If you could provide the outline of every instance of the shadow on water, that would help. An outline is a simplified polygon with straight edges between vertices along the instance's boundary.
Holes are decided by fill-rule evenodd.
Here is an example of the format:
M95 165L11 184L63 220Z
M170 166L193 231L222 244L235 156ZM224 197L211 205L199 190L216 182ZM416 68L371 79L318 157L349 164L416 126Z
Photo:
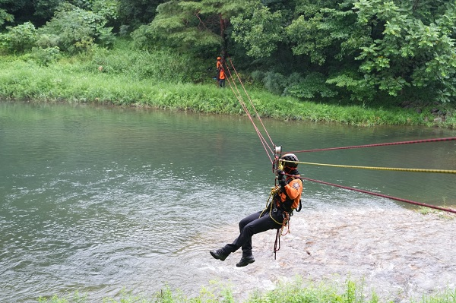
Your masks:
M257 274L249 278L239 272L233 276L233 267L219 264L209 260L207 250L233 239L240 217L263 208L274 180L269 160L249 121L243 117L230 117L159 111L75 105L4 103L0 104L0 242L2 247L0 261L0 301L28 302L40 296L79 291L92 297L115 296L123 288L151 294L167 285L195 293L211 279L247 281L244 286L269 288L275 280L257 268ZM437 205L456 205L454 175L387 172L308 166L302 165L299 170L307 177ZM388 127L362 128L266 120L265 124L275 144L283 146L285 151L455 136L455 131L406 127ZM300 161L354 165L446 169L456 169L455 142L298 154ZM364 210L378 209L395 211L403 208L391 201L305 181L305 220L324 219L324 213L351 215ZM271 262L270 248L260 243L258 250L260 262L272 270L276 267L287 268L287 264ZM297 224L309 232L306 222Z

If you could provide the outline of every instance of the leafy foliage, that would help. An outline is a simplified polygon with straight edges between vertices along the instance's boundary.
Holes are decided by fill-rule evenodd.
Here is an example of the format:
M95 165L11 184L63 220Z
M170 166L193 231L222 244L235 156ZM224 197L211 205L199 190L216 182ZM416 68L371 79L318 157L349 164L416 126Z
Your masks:
M253 10L253 13L243 13L233 18L232 21L234 27L233 36L234 40L242 44L246 47L248 55L256 58L267 57L271 55L277 48L277 43L283 40L282 19L281 11L271 12L267 7L261 6L258 8Z
M32 19L36 23L41 25L45 24L45 22L50 20L53 16L54 13L59 6L63 1L61 0L37 0L33 2L34 7L29 12L33 15Z
M11 16L7 21L10 23L16 22L13 26L27 22L32 22L37 27L41 27L53 18L54 14L62 4L70 4L85 10L92 11L103 16L108 20L117 20L119 0L36 0L32 1L24 0L0 0L0 20L1 20L2 12L3 10ZM2 22L0 21L0 29Z
M197 64L207 65L206 60L220 55L234 59L244 74L251 73L251 79L271 92L297 97L303 100L313 99L323 102L333 102L336 98L365 104L381 98L399 104L404 101L450 103L456 101L456 2L447 0L427 0L417 1L395 0L321 0L317 1L303 0L199 0L151 0L0 0L0 28L10 25L1 35L2 49L11 52L27 52L38 46L41 50L34 49L35 57L52 58L57 46L60 53L78 54L93 49L95 45L104 47L113 45L114 33L130 34L137 49L150 52L172 49L177 55L194 58L187 64L195 66L187 69L190 74L182 78L199 81L206 75Z
M220 0L184 1L172 0L159 5L157 8L157 15L151 23L147 26L142 27L136 32L132 36L137 45L146 48L158 43L165 46L174 48L179 51L193 54L195 56L213 56L221 51L227 43L225 34L230 23L230 17L240 11L244 6L242 0L234 0L229 2Z
M3 29L2 24L10 26L15 26L32 20L32 16L29 12L30 7L32 1L24 0L0 0L0 29Z
M4 48L11 52L23 52L29 50L31 50L38 38L38 34L36 29L34 25L29 22L13 27L8 27L8 32L4 34L0 35L0 40L3 48Z
M134 31L142 25L149 24L153 20L156 15L156 10L158 5L165 2L167 0L118 0L118 10L119 20L124 27L128 27L130 31Z
M322 74L318 73L312 73L307 75L304 79L300 79L299 83L293 84L287 87L286 91L287 95L303 99L316 100L326 98L332 98L338 95L338 91L327 86L325 82L325 78Z
M187 2L183 3L176 1L171 1L163 4L159 5L157 9L158 15L150 25L142 27L139 31L133 34L132 36L137 44L143 47L149 47L151 42L158 42L167 46L182 50L190 50L193 52L198 52L205 49L216 49L221 43L221 38L209 30L206 24L209 20L211 16L205 18L198 12L201 7L200 3ZM143 35L147 35L147 38L142 38Z
M296 69L304 66L291 67L289 73L300 72L304 78L301 84L286 88L287 93L304 98L319 96L325 98L334 98L336 90L353 100L368 101L386 94L399 99L414 99L423 101L423 97L442 102L449 102L455 99L455 51L453 37L455 37L455 5L447 1L420 1L412 5L406 1L356 0L311 2L302 0L293 2L274 1L274 5L263 4L258 1L249 1L252 8L251 16L261 16L256 18L241 15L233 19L233 36L237 42L242 43L250 56L258 58L264 56L277 55L278 45L292 50L294 56L304 56L310 59L310 65L305 66L308 71L302 72ZM311 74L316 72L323 77L317 86L304 84L313 82ZM267 32L262 29L263 21L272 25ZM318 87L320 94L313 94L314 87ZM430 90L436 93L430 95Z
M98 43L109 46L112 42L113 37L111 33L112 28L105 27L107 21L104 17L93 12L84 10L70 4L64 4L59 9L52 20L47 23L44 27L40 28L40 34L53 35L58 37L57 44L61 50L71 53L76 53L89 50L93 45L94 43Z
M33 48L32 53L32 55L36 62L38 62L40 65L47 66L52 62L54 62L59 58L60 54L60 50L56 45L52 47L43 48L39 47Z
M11 14L10 14L5 10L0 8L0 29L1 29L3 25L7 22L12 22L14 20L14 16Z
M359 11L359 24L368 25L380 22L384 27L382 39L377 39L365 46L361 47L362 53L356 58L361 61L360 69L365 76L365 81L392 96L397 96L402 93L411 96L417 97L415 93L430 89L435 92L435 100L442 102L448 102L456 96L455 92L454 79L456 75L456 53L453 39L447 36L449 29L443 20L449 21L446 16L451 16L453 21L449 23L454 25L454 5L450 7L442 21L438 18L426 26L423 21L404 14L404 10L390 2L361 0L355 6Z

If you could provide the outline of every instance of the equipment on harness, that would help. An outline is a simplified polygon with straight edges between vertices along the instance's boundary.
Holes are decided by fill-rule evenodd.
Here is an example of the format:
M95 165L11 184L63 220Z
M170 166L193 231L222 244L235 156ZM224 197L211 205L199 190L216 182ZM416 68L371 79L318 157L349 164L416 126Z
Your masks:
M277 171L279 168L279 161L280 155L282 151L282 150L281 146L274 146L274 160L272 162L272 169L273 173L277 173ZM279 169L283 169L283 166L282 168Z
M299 177L299 175L292 175L287 184L285 171L277 170L279 186L276 186L272 189L265 208L259 217L263 216L264 212L268 211L271 219L278 225L275 242L274 243L274 259L276 259L277 250L280 250L280 236L290 233L290 218L293 214L294 209L298 212L302 209L301 194L298 195L295 199L291 199L288 195L285 188L288 184L292 184L297 187L301 187L300 191L302 192L302 182ZM299 173L294 168L293 172ZM287 228L286 232L283 231Z
M282 170L277 170L278 180L278 182L282 190L284 190L284 188L286 185L286 179L285 172Z
M290 153L280 156L281 148L277 149L273 163L273 171L277 174L276 187L271 190L270 200L269 198L267 204L265 211L269 209L271 219L280 226L277 230L274 246L274 259L276 259L277 250L280 250L280 237L289 233L290 231L290 218L293 214L294 209L298 212L301 211L302 207L301 194L292 198L288 195L287 190L298 190L302 193L302 182L297 168L299 160L295 154ZM281 222L277 220L273 217L273 213L282 215ZM284 234L284 228L287 228L286 232ZM272 197L272 200L269 204L269 202ZM287 184L293 188L288 187Z

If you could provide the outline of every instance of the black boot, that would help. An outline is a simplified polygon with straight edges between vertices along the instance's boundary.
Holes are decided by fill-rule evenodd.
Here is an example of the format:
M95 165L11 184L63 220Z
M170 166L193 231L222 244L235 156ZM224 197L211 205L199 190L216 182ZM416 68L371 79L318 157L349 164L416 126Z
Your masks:
M229 252L227 253L223 248L221 249L210 251L210 254L216 259L223 261L227 258L230 253Z
M247 256L245 257L243 256L240 261L235 265L238 267L242 267L247 266L247 265L255 262L255 260L253 256Z

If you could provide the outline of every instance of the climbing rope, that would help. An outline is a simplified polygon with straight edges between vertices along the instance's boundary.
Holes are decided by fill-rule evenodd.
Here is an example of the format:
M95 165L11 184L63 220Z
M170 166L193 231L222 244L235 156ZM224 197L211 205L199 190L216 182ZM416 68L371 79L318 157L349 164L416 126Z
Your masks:
M239 102L244 111L251 122L269 158L271 163L274 161L270 155L274 152L273 148L275 145L272 140L259 114L256 109L252 100L247 92L243 83L231 59L229 58L230 65L233 70L234 74L231 71L230 66L226 65L229 77L227 78L230 88L235 96ZM256 116L269 140L271 145L268 144L267 141L255 123L252 115L243 97L241 92L236 83L235 79L237 79L244 92L244 93L249 101L249 105L253 110Z
M274 219L272 215L273 207L273 199L274 195L278 192L280 187L276 186L277 187L272 188L270 194L266 203L266 207L265 208L261 213L259 217L261 218L265 212L269 210L269 214L270 218L277 224L282 226L283 222L282 223Z
M428 204L423 203L405 199L395 197L378 193L368 191L336 184L331 183L323 181L313 179L305 177L299 177L303 180L307 180L309 181L327 185L341 188L358 192L390 199L406 203L435 209L453 213L456 213L456 210L450 208L446 208Z
M294 162L308 165L323 166L331 167L348 168L360 169L381 170L393 171L412 172L420 172L433 173L437 173L456 174L456 170L449 170L429 169L407 168L402 168L380 167L358 166L349 165L345 165L327 164L322 163L302 162Z
M230 66L227 66L229 76L227 80L234 95L235 95L244 111L250 120L273 166L273 170L278 168L274 165L278 160L278 156L281 152L281 147L279 153L276 146L273 142L254 105L252 100L247 92L243 83L233 64L231 58L229 58ZM326 148L306 150L292 151L287 153L298 153L322 151L375 147L394 145L413 144L435 142L451 141L456 140L456 137L450 137L446 138L434 138L430 139L406 141L350 146ZM379 167L344 165L327 164L307 162L297 162L302 164L334 167L379 170L413 172L440 173L456 174L456 170L421 169L413 168L401 168ZM400 198L385 195L326 182L303 177L301 179L360 192L411 204L432 208L449 212L456 213L456 210L436 206ZM270 146L267 141L255 123L246 103L243 99L241 92L236 84L235 78L238 80L252 108L271 144ZM282 222L282 228L277 231L276 242L274 248L274 252L280 249L280 235L286 225L290 223L284 218L285 225ZM272 218L271 212L273 203L271 201L270 206L270 216L276 223L281 224ZM275 154L274 160L269 154ZM230 65L233 70L234 76L231 72ZM272 197L273 191L270 192ZM267 207L262 213L266 211Z
M436 142L449 141L456 140L456 137L449 137L447 138L439 138L427 139L419 140L405 141L386 143L371 144L354 146L336 147L328 148L314 149L308 150L292 151L289 153L302 153L306 152L327 151L331 150L352 149L358 148L375 147L394 145L412 144L423 143Z
M277 229L276 236L274 244L274 259L276 259L277 251L281 250L280 249L280 238L282 235L284 236L290 233L290 215L289 213L284 211L283 214L283 218L282 222L277 221L272 215L272 213L274 210L274 202L273 198L275 194L279 191L280 188L281 187L277 186L272 188L270 194L266 203L266 207L265 208L261 213L259 217L260 219L264 214L265 212L269 210L269 216L272 220L272 221L281 226L281 227ZM287 231L285 233L283 232L285 228L286 227L287 227Z
M242 87L244 92L248 99L250 104L254 111L265 132L269 139L272 146L275 146L261 118L261 117L257 111L252 100L247 92L247 91L237 71L234 66L233 62L232 61L230 57L229 60L229 61L233 70L234 71L237 78ZM231 70L228 68L230 75L231 77Z

